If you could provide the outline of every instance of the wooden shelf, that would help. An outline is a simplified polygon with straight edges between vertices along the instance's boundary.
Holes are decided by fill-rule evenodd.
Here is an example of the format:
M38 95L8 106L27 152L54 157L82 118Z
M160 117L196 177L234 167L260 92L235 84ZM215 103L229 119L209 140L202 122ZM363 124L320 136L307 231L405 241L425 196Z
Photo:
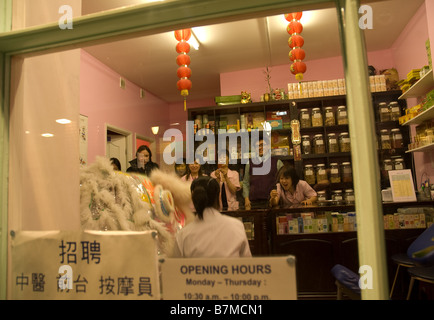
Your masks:
M424 152L430 150L430 149L434 149L434 143L432 143L430 144L413 149L406 151L406 153L420 152Z
M418 97L423 95L427 93L430 89L434 88L434 82L433 71L432 69L427 73L414 84L405 92L397 99L405 99Z
M428 109L422 112L413 118L406 122L402 124L403 126L416 125L420 124L425 121L434 118L434 106L433 106Z

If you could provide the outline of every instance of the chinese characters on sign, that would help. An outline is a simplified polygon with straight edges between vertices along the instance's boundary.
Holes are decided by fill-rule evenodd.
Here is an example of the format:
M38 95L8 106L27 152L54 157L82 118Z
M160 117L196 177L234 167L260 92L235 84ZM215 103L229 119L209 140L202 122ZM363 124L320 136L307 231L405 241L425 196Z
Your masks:
M13 238L13 299L160 299L160 291L158 273L158 259L156 243L150 232L62 232L16 232Z

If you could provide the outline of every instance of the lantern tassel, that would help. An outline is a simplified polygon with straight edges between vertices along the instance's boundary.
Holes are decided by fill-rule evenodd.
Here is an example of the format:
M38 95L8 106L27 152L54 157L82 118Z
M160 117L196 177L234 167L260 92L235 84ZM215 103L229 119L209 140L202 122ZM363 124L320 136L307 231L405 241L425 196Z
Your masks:
M184 96L184 111L186 111L186 99Z

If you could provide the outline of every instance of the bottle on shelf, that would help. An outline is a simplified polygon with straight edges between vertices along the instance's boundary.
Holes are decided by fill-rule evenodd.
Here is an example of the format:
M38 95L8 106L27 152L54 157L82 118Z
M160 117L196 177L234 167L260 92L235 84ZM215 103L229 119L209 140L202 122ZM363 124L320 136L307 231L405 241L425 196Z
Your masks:
M325 118L324 125L327 126L334 126L336 123L335 114L333 110L333 107L326 107L324 113Z
M312 164L306 164L304 167L303 174L304 172L304 179L308 184L313 185L315 184L316 180L314 169Z
M309 128L312 126L311 117L311 116L308 109L301 109L300 112L300 120L299 118L300 123L300 127L303 128Z
M342 165L342 182L352 182L353 180L352 174L352 170L351 163L349 162L343 162Z
M310 137L309 135L303 135L302 138L302 154L312 154L312 148L311 144Z
M311 120L312 118L312 127L322 127L323 125L323 119L322 115L321 110L320 108L313 108L312 111Z
M400 107L397 101L393 101L389 103L390 116L390 120L393 121L399 121L399 119L401 115Z
M380 122L386 122L391 120L390 114L390 110L389 105L385 102L380 102L379 105L379 110Z
M339 152L339 147L337 138L335 133L330 133L329 132L327 141L328 143L328 152L331 153L335 153Z
M340 125L348 125L348 120L346 106L339 106L337 109L337 124Z
M315 154L324 154L326 150L325 151L325 146L323 136L322 134L316 134L314 137L313 143L314 151Z
M342 132L339 136L339 144L340 152L350 152L351 150L350 140L348 132Z
M340 183L341 181L341 177L338 163L330 163L330 182L333 183Z

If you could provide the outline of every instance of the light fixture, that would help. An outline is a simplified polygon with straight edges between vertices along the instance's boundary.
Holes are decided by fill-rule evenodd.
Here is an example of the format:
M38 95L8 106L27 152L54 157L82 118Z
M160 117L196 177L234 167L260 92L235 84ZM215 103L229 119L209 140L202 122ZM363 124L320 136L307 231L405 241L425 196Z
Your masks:
M72 122L71 120L67 119L57 119L56 122L60 124L68 124Z
M157 135L159 131L159 126L155 126L151 128L152 131L154 135Z
M44 133L40 135L43 137L48 138L55 136L53 135L55 134L48 133Z
M199 46L200 46L199 42L194 32L193 31L192 29L191 31L191 36L189 40L186 42L190 42L189 43L195 50L199 50Z

